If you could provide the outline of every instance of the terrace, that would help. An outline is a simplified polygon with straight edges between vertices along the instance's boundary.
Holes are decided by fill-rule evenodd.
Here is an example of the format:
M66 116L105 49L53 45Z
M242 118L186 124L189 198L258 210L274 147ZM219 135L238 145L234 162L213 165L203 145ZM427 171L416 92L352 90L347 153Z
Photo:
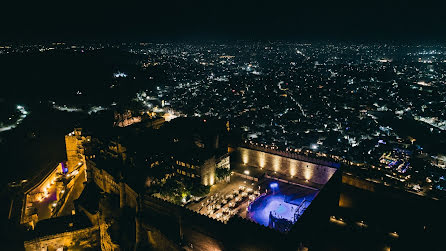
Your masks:
M230 183L220 183L213 186L209 194L204 198L197 202L193 202L187 205L188 208L202 214L206 215L211 218L226 222L233 216L237 214L241 216L246 213L246 209L249 203L255 200L260 194L260 186L255 185L258 183L247 179L232 175Z

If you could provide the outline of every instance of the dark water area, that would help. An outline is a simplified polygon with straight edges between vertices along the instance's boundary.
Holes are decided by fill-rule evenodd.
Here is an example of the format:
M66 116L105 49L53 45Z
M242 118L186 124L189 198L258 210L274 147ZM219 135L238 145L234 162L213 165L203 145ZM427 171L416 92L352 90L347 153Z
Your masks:
M446 132L442 131L438 129L430 130L431 126L425 123L421 122L415 120L411 117L406 116L400 119L390 112L374 112L373 115L377 116L380 122L384 124L389 126L394 129L396 133L402 137L411 137L416 139L415 143L423 147L426 152L433 153L446 153Z

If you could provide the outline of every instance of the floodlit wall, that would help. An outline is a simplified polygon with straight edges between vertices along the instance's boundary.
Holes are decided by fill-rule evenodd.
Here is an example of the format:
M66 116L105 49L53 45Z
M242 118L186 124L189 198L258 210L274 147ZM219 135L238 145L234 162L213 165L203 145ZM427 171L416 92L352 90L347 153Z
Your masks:
M310 181L319 184L325 184L338 169L326 166L325 166L291 158L273 154L257 150L248 149L240 146L237 150L238 156L243 164L256 167L283 174L288 176Z
M215 172L216 164L215 157L212 157L204 162L200 167L201 176L201 180L202 184L207 186L209 185L213 185L215 182Z

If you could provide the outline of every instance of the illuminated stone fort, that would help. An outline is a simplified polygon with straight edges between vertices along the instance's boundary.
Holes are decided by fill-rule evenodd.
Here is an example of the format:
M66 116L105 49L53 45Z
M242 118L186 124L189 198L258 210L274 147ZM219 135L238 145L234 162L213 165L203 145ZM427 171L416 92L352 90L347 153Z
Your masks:
M81 184L82 192L71 201L75 209L68 214L55 214L43 219L30 220L34 229L29 240L25 242L25 250L62 250L69 249L134 250L138 247L149 247L155 250L180 250L185 240L193 244L195 250L239 250L247 247L268 250L293 246L297 243L311 240L311 233L315 233L321 224L328 221L331 211L339 201L337 186L340 181L340 174L332 164L299 156L276 153L243 147L238 147L229 153L220 156L208 155L198 159L182 154L175 156L168 155L156 157L144 169L159 168L161 161L170 166L176 177L192 178L197 182L210 187L217 182L215 171L218 168L231 169L234 174L246 177L249 182L258 182L259 187L266 185L269 191L247 202L249 206L242 212L233 214L227 221L221 221L165 199L148 194L143 182L139 184L145 170L139 169L130 169L124 164L128 158L125 147L113 140L101 145L100 152L107 158L100 160L85 147L95 139L82 135L82 130L76 129L65 137L67 154L67 162L59 165L52 174L34 189L44 187L60 177L74 176L78 179L69 178L74 183ZM212 148L218 144L218 138L193 138L199 150L204 146ZM219 184L224 187L225 182L231 183L228 179ZM114 161L116 167L110 166L110 160ZM74 185L65 188L68 193ZM245 235L254 231L256 235Z

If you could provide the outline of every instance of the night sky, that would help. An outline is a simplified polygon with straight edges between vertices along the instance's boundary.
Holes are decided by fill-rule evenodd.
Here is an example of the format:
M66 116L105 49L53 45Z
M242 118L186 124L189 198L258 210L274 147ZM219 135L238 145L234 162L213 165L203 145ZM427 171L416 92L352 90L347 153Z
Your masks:
M34 1L30 3L22 1L9 1L0 7L0 19L2 26L0 30L0 40L39 40L76 39L80 40L97 39L131 40L172 39L369 39L379 39L442 40L446 38L446 19L444 15L446 3L440 0L407 1L401 0L343 0L287 1L281 0L255 1L251 0L229 1L217 0L211 1L164 0L162 1L60 1L51 3L46 1Z

